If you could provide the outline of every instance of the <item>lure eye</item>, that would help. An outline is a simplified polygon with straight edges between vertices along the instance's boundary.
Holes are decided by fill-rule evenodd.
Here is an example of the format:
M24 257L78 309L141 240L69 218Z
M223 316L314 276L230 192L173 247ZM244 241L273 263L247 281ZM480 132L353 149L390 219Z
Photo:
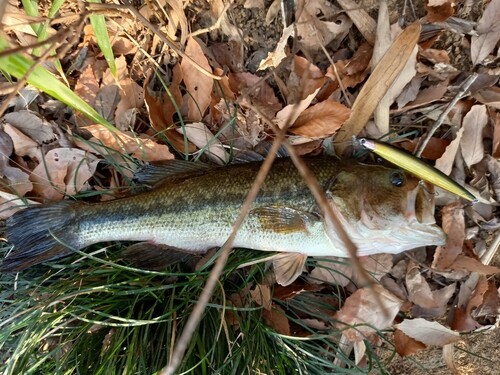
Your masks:
M404 174L400 171L394 171L396 172L392 172L390 176L390 180L391 184L397 187L400 187L404 185L405 179Z

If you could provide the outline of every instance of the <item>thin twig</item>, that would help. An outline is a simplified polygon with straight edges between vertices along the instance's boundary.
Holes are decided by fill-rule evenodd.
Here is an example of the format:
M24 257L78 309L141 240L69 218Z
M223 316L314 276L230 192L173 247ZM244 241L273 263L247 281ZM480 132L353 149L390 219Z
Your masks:
M459 100L464 97L470 87L477 78L478 77L477 73L472 73L462 84L459 90L441 114L433 125L428 131L423 138L417 148L415 155L416 157L420 157L425 149L428 143L434 134L442 124L445 119L449 113L454 107Z

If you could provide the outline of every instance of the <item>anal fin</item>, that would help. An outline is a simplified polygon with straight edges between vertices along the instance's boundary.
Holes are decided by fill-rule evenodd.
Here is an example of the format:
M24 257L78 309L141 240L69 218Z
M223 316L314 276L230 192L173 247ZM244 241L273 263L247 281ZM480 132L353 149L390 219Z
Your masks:
M182 263L186 265L189 270L194 270L197 262L201 259L201 254L198 253L194 254L188 251L161 244L156 244L149 242L139 242L127 247L122 253L123 258L135 266L139 268L156 271L164 271L167 267L178 263Z

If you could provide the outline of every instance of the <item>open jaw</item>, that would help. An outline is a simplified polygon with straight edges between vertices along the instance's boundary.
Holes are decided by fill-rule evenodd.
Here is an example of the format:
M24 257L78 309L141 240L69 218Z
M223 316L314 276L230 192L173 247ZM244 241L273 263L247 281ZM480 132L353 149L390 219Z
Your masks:
M444 245L446 240L446 236L440 227L435 224L434 211L434 197L432 191L418 184L415 188L409 191L405 200L401 205L402 210L400 215L396 215L384 218L380 217L367 219L365 215L352 227L351 235L353 242L358 246L358 255L363 256L381 253L397 253L423 246L434 245Z

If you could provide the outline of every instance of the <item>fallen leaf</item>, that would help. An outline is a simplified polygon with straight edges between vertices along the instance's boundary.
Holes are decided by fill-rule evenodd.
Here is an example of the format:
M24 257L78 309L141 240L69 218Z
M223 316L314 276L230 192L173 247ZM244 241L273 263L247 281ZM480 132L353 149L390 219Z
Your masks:
M450 267L452 269L458 270L463 269L485 275L500 273L500 268L494 266L482 264L479 260L463 255L458 255L458 256Z
M39 145L34 141L19 130L6 122L3 126L5 132L9 135L12 140L15 154L21 157L27 156L36 161L42 161L42 154Z
M348 15L365 39L372 45L374 45L376 38L376 21L372 18L370 16L366 10L360 7L358 3L352 0L337 0L339 4Z
M373 334L378 330L389 328L403 303L403 301L393 295L381 286L377 284L369 288L365 288L359 289L346 299L343 307L336 313L334 318L338 321L337 326L340 329L344 329L348 326L356 324L356 328L347 328L343 333L351 342L360 341ZM387 317L374 295L375 292L381 300L383 305L388 311Z
M432 23L435 22L444 22L455 13L455 4L454 0L425 0L425 7L427 11L427 20Z
M262 316L266 324L277 332L283 335L287 335L287 336L291 335L290 325L289 321L284 312L283 309L275 304L273 304L271 310L262 309Z
M40 116L34 112L29 110L20 110L20 111L8 113L3 116L4 120L8 123L20 130L26 135L35 141L39 144L48 143L54 141L56 137L50 124Z
M389 132L389 115L391 106L407 84L412 80L416 73L415 65L418 48L416 45L409 57L406 64L380 101L374 113L374 120L380 132L385 133Z
M450 267L455 261L460 253L462 253L463 244L465 239L465 223L463 207L460 202L454 202L442 208L442 226L443 230L447 235L447 240L444 247L438 246L434 255L435 256L431 267L442 270Z
M382 278L384 276L390 272L393 266L393 262L394 256L391 254L382 253L380 254L374 254L372 255L359 257L359 260L362 266L374 280L380 281ZM352 278L353 283L358 286L358 287L364 283L366 283L366 279L361 275L354 271Z
M312 93L317 92L321 89L326 80L325 76L319 68L306 59L300 56L294 56L290 74L287 81L286 90L286 100L289 105L298 103L311 95Z
M213 79L196 68L191 61L184 59L181 62L181 67L184 81L188 95L187 104L188 102L188 113L187 120L192 121L200 121L203 117L210 103L213 84ZM190 37L188 40L185 53L187 55L207 71L212 72L212 70L200 46L198 41L194 38Z
M75 85L74 91L78 96L84 100L93 107L94 107L96 96L99 90L99 84L94 74L93 68L91 64L89 64L83 70L80 74L77 81Z
M459 149L460 144L463 134L464 130L462 127L457 133L455 139L452 141L450 143L441 157L437 161L436 159L435 167L447 175L450 175L453 167L456 155Z
M436 308L437 304L433 297L433 294L428 283L425 278L421 275L419 267L416 263L411 261L408 265L408 271L405 280L408 292L408 299L414 303L422 307L427 309Z
M271 310L272 304L272 299L271 290L269 285L259 284L252 290L250 290L250 295L252 298L258 305L263 306L263 308L267 310Z
M473 35L471 39L471 53L472 61L474 65L481 63L490 53L498 42L500 38L500 22L497 21L500 19L500 0L491 0L486 6L476 28L477 35Z
M414 319L406 319L401 323L394 326L408 336L426 345L443 346L460 340L460 334L436 322L432 322L419 318Z
M5 132L0 130L0 177L8 179L6 181L2 181L2 187L16 193L19 197L23 197L25 194L33 189L33 185L29 180L29 174L18 168L12 167L9 163L9 158L12 154L14 150L14 146L11 137Z
M422 158L432 160L436 160L440 158L444 153L446 148L450 143L450 141L445 139L435 137L431 137L424 150L423 149ZM398 144L404 149L411 152L414 152L417 146L422 139L423 138L419 137L411 140L404 140Z
M402 331L397 328L394 333L394 342L395 348L398 354L403 357L411 355L416 353L421 350L425 349L427 346L421 342L412 338L407 335Z
M404 30L398 37L387 51L364 85L355 101L349 118L344 124L338 133L335 138L337 153L341 155L351 140L353 136L357 136L366 124L372 115L379 101L385 94L389 88L403 69L412 53L420 35L421 25L417 21Z
M312 106L301 113L289 131L294 134L312 138L322 138L334 134L349 117L351 113L350 109L332 99L327 100Z
M335 41L341 42L348 33L352 25L351 20L345 15L339 12L332 4L325 0L312 0L304 3L299 12L295 23L297 38L300 48L307 55L313 56L320 51L322 46L326 46ZM319 19L317 15L322 15Z
M272 121L281 129L294 123L297 119L309 106L316 96L320 88L319 88L307 97L299 102L295 104L290 104L286 106L276 114L276 116Z
M121 56L115 59L117 70L117 78L120 89L120 100L116 107L114 123L117 128L122 131L131 129L135 123L135 115L140 108L144 105L144 96L142 87L137 84L136 82L131 79L128 70L128 66L124 56Z
M33 192L45 199L49 201L55 201L60 200L66 195L73 195L82 190L87 188L86 182L93 176L99 161L95 156L82 150L73 148L59 148L48 151L43 160L31 173L30 179L33 183Z
M485 276L474 272L472 272L467 279L461 286L458 295L458 300L454 306L453 304L451 311L450 327L454 330L461 332L470 332L480 327L480 324L471 317L472 310L482 305L484 292L485 294L488 289L488 283Z
M215 137L205 124L201 122L190 123L181 128L177 129L178 132L185 135L189 141L196 145L199 149L206 153L214 162L221 165L227 163L229 160L229 155L228 153L219 139Z
M276 48L273 52L269 52L267 57L261 61L257 70L264 70L268 68L276 68L287 56L287 52L286 54L288 40L294 33L295 24L291 24L284 29L281 37L277 44Z
M493 134L492 151L491 156L495 158L500 158L500 113L498 112L497 111L493 117L494 124L493 127Z
M245 107L256 107L262 114L271 119L275 117L276 113L282 108L281 104L274 92L267 82L257 75L245 72L246 73L232 73L228 75L231 91L236 94L240 94L245 97L240 104Z
M244 8L249 9L253 8L264 9L264 0L245 0L244 7Z
M462 155L468 167L470 167L483 159L484 155L483 136L482 137L483 128L488 124L488 117L487 110L485 105L474 105L468 113L464 117L462 126L464 130L462 139L460 143Z
M150 161L156 161L173 159L174 155L169 150L167 146L158 144L154 140L137 136L130 135L124 132L115 131L113 132L101 125L93 125L81 128L90 132L94 136L87 142L76 142L78 147L91 152L95 152L103 154L107 153L106 148L110 148L117 151L131 154L139 160Z
M353 270L350 264L346 264L346 258L329 257L322 257L321 260L316 260L316 266L309 275L308 280L312 283L325 283L342 286L343 287L347 286L351 281ZM324 260L326 258L329 260Z

